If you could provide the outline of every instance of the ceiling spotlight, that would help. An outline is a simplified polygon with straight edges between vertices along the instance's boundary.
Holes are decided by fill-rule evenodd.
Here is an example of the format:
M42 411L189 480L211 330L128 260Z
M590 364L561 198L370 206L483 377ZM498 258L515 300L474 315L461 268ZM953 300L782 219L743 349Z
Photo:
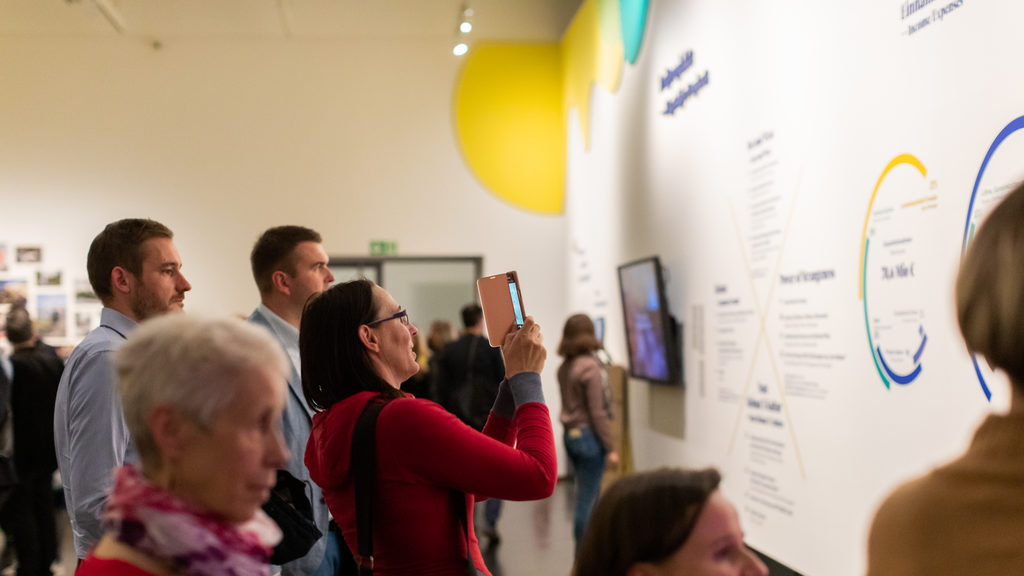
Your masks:
M467 44L463 43L459 43L454 47L452 51L455 56L461 56L467 53L468 49Z
M459 28L462 33L467 34L472 31L473 25L468 21L464 21L460 24Z

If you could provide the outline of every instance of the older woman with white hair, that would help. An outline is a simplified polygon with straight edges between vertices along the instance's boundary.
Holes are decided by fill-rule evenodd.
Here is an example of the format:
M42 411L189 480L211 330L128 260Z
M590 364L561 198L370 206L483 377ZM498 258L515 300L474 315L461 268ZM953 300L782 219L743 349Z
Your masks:
M126 421L140 457L139 467L125 466L119 470L104 519L106 534L77 570L77 576L160 575L216 576L269 574L268 560L274 545L281 539L280 529L259 509L275 483L277 469L284 466L288 456L279 427L286 398L286 361L278 345L262 330L235 319L203 319L182 315L167 315L142 324L117 354L119 386Z

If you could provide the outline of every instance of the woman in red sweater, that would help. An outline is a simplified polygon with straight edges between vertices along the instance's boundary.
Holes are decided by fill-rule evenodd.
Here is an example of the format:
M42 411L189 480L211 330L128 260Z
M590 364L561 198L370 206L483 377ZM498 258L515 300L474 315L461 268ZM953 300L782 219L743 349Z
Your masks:
M301 320L300 345L304 394L309 405L317 412L305 457L312 479L322 488L329 507L350 549L357 552L354 475L350 461L356 421L369 401L387 400L376 424L377 465L373 506L373 567L375 575L466 575L470 558L478 573L489 575L473 532L473 500L492 497L508 500L546 499L553 491L557 473L551 418L542 396L540 375L546 355L539 326L529 317L521 330L509 332L502 347L507 374L482 433L470 428L435 403L403 394L398 386L418 370L412 342L418 331L390 294L370 281L359 280L334 286L308 302ZM452 494L465 494L467 518L459 520L452 505Z

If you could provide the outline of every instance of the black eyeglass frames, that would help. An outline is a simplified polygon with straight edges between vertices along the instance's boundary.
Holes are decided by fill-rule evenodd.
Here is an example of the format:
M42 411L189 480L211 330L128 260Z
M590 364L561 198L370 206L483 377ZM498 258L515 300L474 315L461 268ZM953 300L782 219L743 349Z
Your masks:
M391 316L375 320L368 323L365 325L371 327L382 323L388 321L397 319L401 321L402 324L407 326L411 323L408 317L408 310L403 309Z

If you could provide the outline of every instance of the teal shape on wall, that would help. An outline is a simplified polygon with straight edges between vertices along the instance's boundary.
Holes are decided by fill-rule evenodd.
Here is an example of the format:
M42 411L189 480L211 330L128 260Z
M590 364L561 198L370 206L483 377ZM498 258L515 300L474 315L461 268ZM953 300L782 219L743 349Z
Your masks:
M620 12L620 22L622 34L624 54L626 61L631 65L636 63L642 44L644 35L646 15L648 10L648 0L620 0L619 4Z

